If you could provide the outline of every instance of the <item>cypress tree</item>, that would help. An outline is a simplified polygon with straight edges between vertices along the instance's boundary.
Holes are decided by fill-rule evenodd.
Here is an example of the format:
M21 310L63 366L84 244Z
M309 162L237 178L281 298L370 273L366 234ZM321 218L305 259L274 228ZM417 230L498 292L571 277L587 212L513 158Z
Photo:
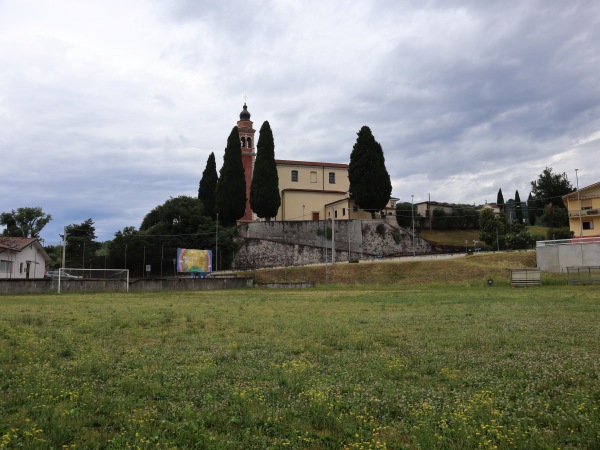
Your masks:
M500 211L504 211L505 209L505 203L501 188L500 188L497 195L497 202L496 202L499 207Z
M523 214L522 205L518 191L519 190L516 190L515 195L515 209L516 219L519 224L523 224Z
M215 208L217 213L219 213L219 221L228 226L234 225L236 221L244 215L246 204L246 191L245 174L242 162L240 141L238 129L236 125L232 130L227 140L227 146L225 149L223 166L220 171L219 178L217 183Z
M350 196L361 209L374 213L383 209L391 197L392 187L389 175L385 166L385 160L381 146L375 139L369 127L363 126L357 134L357 140L351 153L348 174L350 185Z
M275 160L273 135L268 120L261 125L259 139L257 145L257 152L251 185L250 200L251 209L257 216L268 220L272 217L275 217L281 204L278 181L278 177Z
M215 206L216 190L218 178L214 153L211 152L209 156L199 184L198 198L200 199L204 207L204 215L215 219Z

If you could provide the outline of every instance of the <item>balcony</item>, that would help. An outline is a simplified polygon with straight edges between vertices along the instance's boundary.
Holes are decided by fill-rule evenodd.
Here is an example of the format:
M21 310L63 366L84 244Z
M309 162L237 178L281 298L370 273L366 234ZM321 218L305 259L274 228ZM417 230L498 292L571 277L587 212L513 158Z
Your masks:
M600 210L598 209L584 209L586 210L581 210L581 214L579 210L570 210L569 213L569 217L578 217L581 215L581 217L585 217L594 216L600 215Z

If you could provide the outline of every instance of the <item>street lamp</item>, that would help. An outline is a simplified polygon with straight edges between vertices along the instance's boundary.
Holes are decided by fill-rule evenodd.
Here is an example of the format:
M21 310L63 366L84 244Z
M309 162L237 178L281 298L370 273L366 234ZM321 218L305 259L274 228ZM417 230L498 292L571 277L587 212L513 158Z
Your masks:
M414 216L414 195L411 195L411 207L412 227L412 240L413 254L413 258L415 255L415 235Z
M578 182L578 169L575 169L576 174L577 186L578 209L579 220L580 224L580 238L582 238L582 226L581 207L580 194Z

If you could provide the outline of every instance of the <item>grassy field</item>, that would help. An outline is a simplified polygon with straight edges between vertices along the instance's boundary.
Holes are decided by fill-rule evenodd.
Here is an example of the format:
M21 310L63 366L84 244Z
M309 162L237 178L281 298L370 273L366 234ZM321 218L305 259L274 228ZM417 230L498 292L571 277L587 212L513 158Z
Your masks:
M495 285L489 287L443 286L361 286L288 290L249 289L236 291L0 297L0 448L78 448L353 449L514 448L531 449L600 447L600 298L597 287L546 286L524 290Z

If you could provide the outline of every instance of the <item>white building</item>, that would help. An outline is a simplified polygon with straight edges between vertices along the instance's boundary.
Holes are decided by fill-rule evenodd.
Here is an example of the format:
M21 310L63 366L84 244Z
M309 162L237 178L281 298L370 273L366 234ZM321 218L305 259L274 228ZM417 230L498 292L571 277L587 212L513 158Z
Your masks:
M44 249L36 238L6 237L0 237L0 279L36 279L43 278L45 273L46 265L50 262L50 258Z

